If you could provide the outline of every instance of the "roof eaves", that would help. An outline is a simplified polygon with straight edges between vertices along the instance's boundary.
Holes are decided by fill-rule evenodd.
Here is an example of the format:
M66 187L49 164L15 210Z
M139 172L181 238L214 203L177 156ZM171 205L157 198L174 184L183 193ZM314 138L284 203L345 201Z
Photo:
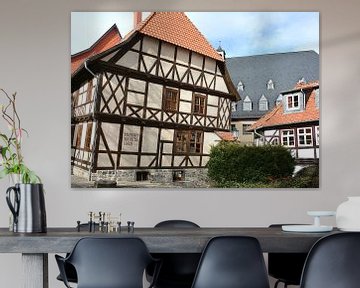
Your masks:
M237 101L236 102L241 100L241 98L235 86L234 85L226 66L225 63L223 63L224 67L224 75L225 83L229 91L234 98L233 101Z
M261 125L258 127L256 127L248 129L248 131L258 130L266 128L275 127L285 126L290 125L304 123L311 123L319 121L319 119L311 119L313 120L296 121L294 122L282 123L270 125Z

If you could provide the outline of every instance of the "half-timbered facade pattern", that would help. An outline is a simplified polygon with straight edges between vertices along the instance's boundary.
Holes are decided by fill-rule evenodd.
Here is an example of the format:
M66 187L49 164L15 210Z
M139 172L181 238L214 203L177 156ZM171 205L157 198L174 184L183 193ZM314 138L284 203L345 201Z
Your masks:
M211 146L220 140L215 131L229 131L231 102L237 99L236 89L232 90L231 81L227 78L224 63L217 54L216 59L163 40L139 33L133 32L125 42L96 57L88 64L95 77L90 76L85 69L72 77L72 135L72 165L94 174L100 170L147 169L190 168L204 167L207 163ZM183 13L167 12L171 17L175 17L177 21L186 17ZM155 12L144 25L151 25L151 20L157 17Z

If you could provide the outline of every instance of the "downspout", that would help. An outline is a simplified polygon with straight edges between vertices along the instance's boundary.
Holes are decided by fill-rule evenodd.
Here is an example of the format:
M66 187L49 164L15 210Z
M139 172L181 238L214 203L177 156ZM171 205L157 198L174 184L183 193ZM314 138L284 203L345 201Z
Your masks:
M97 121L95 118L95 112L97 96L99 84L99 75L97 75L91 71L87 64L88 59L86 59L84 63L84 68L97 80L96 87L96 88L93 95L94 95L93 104L92 119L93 117L93 125L95 126L95 130L92 148L90 163L91 163L89 169L89 175L88 180L91 181L91 177L92 169L94 164L93 161L94 161L95 147L97 131L98 128Z

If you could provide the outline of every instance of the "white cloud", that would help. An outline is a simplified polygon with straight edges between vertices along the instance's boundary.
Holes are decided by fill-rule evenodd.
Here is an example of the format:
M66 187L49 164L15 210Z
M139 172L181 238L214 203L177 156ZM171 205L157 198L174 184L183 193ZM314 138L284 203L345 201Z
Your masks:
M314 50L318 51L319 33L319 17L318 13L306 12L205 12L199 13L195 12L187 13L189 17L216 49L220 40L222 46L226 51L228 56L239 56L303 50Z

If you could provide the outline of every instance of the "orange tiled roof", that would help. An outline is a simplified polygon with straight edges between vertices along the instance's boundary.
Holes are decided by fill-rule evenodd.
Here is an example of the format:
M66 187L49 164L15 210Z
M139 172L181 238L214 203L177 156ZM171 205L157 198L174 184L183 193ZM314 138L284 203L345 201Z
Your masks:
M216 51L196 27L185 14L184 12L153 12L146 20L136 27L136 30L143 34L162 40L198 53L220 61L224 61L220 55Z
M304 89L308 98L306 105L305 110L301 112L289 113L284 114L283 106L282 104L275 106L274 109L267 113L252 125L248 130L253 130L262 128L282 125L315 121L319 121L319 110L316 106L315 99L315 90L319 85L319 81L304 83L298 83L293 90L288 92L297 91L301 89ZM307 95L310 93L310 96Z
M229 141L234 141L235 139L235 138L231 132L221 131L215 131L216 135L220 137L222 139L220 140Z
M85 50L75 54L71 56L71 73L73 74L83 63L86 59L90 57L98 54L111 48L120 43L122 38L120 33L115 23L110 29L106 32L89 48Z

